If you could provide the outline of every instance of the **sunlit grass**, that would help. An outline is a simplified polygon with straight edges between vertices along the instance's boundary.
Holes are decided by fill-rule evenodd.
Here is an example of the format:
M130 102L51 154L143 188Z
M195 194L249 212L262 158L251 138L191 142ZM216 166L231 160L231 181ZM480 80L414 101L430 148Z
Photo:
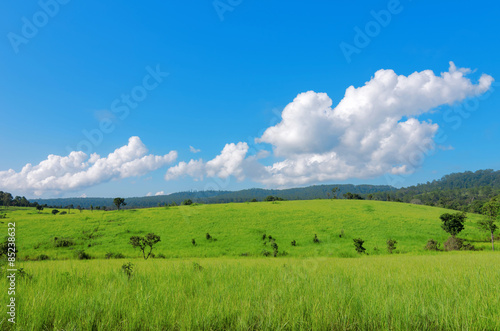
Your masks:
M70 215L52 215L47 208L40 215L33 209L10 211L2 226L6 229L7 222L15 220L21 258L35 258L41 254L46 254L52 259L74 258L74 251L83 249L93 257L103 258L107 252L121 253L128 257L138 257L139 253L128 244L131 235L144 235L152 231L162 237L154 252L169 257L201 257L238 256L242 254L259 257L264 249L271 250L269 246L263 246L262 234L266 234L275 237L280 251L286 251L290 257L305 257L324 256L355 257L352 238L362 237L369 254L386 254L386 240L392 238L398 240L396 253L424 253L423 249L428 239L435 239L442 243L449 236L441 229L439 217L442 213L454 211L431 207L391 202L340 200L314 200L310 201L295 201L186 206L116 211L84 211L72 210ZM482 216L470 214L465 230L458 236L473 241L474 245L488 249L487 234L478 230L476 223ZM71 239L76 245L69 247L54 247L54 237ZM206 232L218 240L210 242L205 239ZM312 241L316 233L322 243L316 244ZM291 246L292 239L297 241L296 248ZM191 239L196 239L197 246L192 246ZM346 233L343 238L338 237L342 230Z
M275 330L388 330L500 330L500 282L499 254L482 252L463 253L417 256L392 255L354 259L322 258L237 259L219 258L176 260L133 260L134 274L130 279L120 270L124 261L113 260L24 262L23 266L32 278L19 279L17 328L25 330L150 330L167 329L246 330L250 329ZM0 291L0 302L7 302L6 291ZM4 319L0 324L3 329L10 327Z

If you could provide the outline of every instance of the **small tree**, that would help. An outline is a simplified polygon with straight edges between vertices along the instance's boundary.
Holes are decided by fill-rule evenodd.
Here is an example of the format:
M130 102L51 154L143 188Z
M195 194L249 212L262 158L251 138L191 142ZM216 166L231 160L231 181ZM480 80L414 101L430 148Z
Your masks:
M484 230L490 232L491 236L492 249L494 252L494 233L499 227L494 223L500 213L500 204L497 200L492 200L483 205L482 210L483 213L487 218L478 222L479 226Z
M57 215L55 214L59 213L59 210L55 209L53 209L52 212L53 215Z
M182 204L183 205L192 205L193 203L194 202L190 199L187 199L183 201Z
M453 237L454 237L464 229L464 224L466 220L466 213L464 212L460 212L452 214L446 213L441 215L440 218L441 219L443 223L441 226L443 229Z
M160 236L154 234L154 233L150 233L143 237L137 236L132 236L129 243L135 248L139 248L142 251L144 259L147 260L151 254L154 247L153 247L156 243L160 242ZM146 256L146 253L147 247L149 247L149 251Z
M392 254L393 250L397 249L396 248L397 241L393 239L388 239L386 243L387 243L387 248L389 253Z
M125 206L126 205L125 200L124 198L116 197L118 198L114 198L113 202L119 211L121 205Z
M42 210L43 212L44 207L40 205L37 205L36 208L39 214L41 213Z
M363 246L364 241L360 238L355 238L357 239L353 239L355 248L358 253L360 254L364 253L366 249Z
M339 187L335 187L331 189L332 193L332 199L337 199L337 192L339 189Z
M90 209L92 213L94 208L92 204L91 203L90 208Z

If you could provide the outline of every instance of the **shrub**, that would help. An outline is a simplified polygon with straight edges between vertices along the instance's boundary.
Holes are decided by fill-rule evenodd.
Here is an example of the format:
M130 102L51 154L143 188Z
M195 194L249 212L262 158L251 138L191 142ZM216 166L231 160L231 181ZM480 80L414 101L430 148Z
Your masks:
M358 253L361 254L365 252L366 250L363 246L364 241L360 238L355 238L357 239L353 239L355 248Z
M292 246L296 246L296 240L293 240L291 243Z
M193 203L194 202L190 199L187 199L183 201L182 204L183 205L192 205Z
M75 245L72 239L68 239L55 237L54 240L54 246L57 247L67 247Z
M157 255L156 258L166 259L166 256L163 254L161 253Z
M258 199L254 198L249 202L257 202L257 200Z
M55 215L60 212L58 211L60 210L54 209L50 212L54 215Z
M191 242L193 246L196 246L196 242L194 238L193 238Z
M268 250L263 250L261 254L264 256L266 256L266 257L271 255L271 252L267 251Z
M393 250L397 249L396 248L395 244L397 244L397 241L393 239L388 239L386 243L387 243L387 249L390 254L392 254Z
M206 233L206 238L207 240L211 240L212 238L212 236L208 233Z
M440 243L432 239L429 239L425 247L425 250L438 251L440 250L439 245L440 247Z
M60 214L60 215L64 215L68 213L66 211L62 211Z
M127 276L129 280L133 274L133 269L134 265L130 262L127 263L122 265L122 270Z
M266 240L267 237L266 234L263 234L262 240Z
M0 214L0 219L4 219L7 218L6 214Z
M317 234L315 234L313 240L314 243L320 243L320 241L318 237L317 238Z
M77 259L82 260L90 260L91 258L91 256L83 250L80 250L76 252L76 255Z
M469 243L467 243L462 245L461 250L470 251L476 251L480 249L476 249L475 246Z
M195 262L193 262L193 269L196 271L202 271L204 268L199 264Z
M447 251L459 250L461 249L463 245L463 241L462 239L452 236L448 238L448 239L444 244L444 249Z
M35 259L38 261L42 261L51 259L48 257L50 256L44 255L46 254L42 254L40 255Z

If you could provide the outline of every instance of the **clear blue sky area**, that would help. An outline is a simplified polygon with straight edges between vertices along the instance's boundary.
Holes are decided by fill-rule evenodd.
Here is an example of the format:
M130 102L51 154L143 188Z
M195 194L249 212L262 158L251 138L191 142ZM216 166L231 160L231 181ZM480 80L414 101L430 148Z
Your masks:
M406 186L434 180L448 173L482 169L499 169L498 143L500 136L500 85L499 53L500 3L492 1L286 1L226 0L207 1L1 1L0 11L0 190L27 197L82 196L139 196L208 189L234 190L255 187L293 187L324 183L383 184ZM349 86L359 88L368 85L339 106ZM431 83L423 83L419 75L426 70L433 71ZM443 79L442 73L455 73L452 80Z

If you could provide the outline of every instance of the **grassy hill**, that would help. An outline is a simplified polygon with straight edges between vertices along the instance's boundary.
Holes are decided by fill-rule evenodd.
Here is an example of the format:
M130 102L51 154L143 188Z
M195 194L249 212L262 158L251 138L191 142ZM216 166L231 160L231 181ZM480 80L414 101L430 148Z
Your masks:
M370 255L386 254L386 240L392 238L398 241L396 253L425 253L423 249L428 239L434 239L442 243L449 236L441 229L439 216L449 210L425 206L391 202L356 200L311 200L307 201L292 201L199 205L116 211L77 211L64 215L53 215L46 209L40 215L34 208L9 209L2 225L6 234L7 222L16 221L19 255L23 259L35 259L43 254L52 259L74 258L76 251L83 249L94 258L104 258L107 252L124 254L128 258L141 256L127 243L132 235L143 235L152 232L161 236L161 242L157 244L154 253L168 258L181 257L262 256L263 250L272 251L270 243L262 239L264 233L275 238L280 252L286 251L289 257L356 257L352 239L359 237L366 241L364 245ZM478 230L476 223L482 216L470 214L465 230L458 236L472 242L477 247L489 248L487 234ZM56 247L56 243L64 239L74 244L67 247ZM210 234L217 241L207 241L206 232ZM316 233L321 243L312 242ZM291 247L291 240L296 240L297 246ZM196 240L197 246L192 245L192 238ZM343 230L344 237L338 237Z

